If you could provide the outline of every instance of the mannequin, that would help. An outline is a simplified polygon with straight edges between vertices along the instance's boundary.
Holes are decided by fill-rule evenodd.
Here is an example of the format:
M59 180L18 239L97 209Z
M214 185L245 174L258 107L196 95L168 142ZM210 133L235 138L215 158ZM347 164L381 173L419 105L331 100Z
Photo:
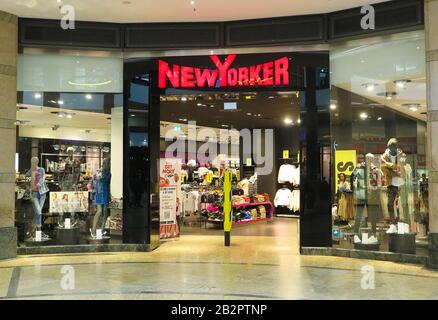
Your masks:
M404 223L410 224L412 229L411 221L413 221L412 217L413 211L412 205L413 201L413 197L412 174L412 170L411 166L407 162L406 154L402 154L400 158L400 167L401 177L404 181L404 184L399 187L400 207L402 214L402 219Z
M94 237L97 229L104 229L108 215L108 207L110 200L110 183L111 179L110 164L110 158L103 159L103 164L101 170L98 171L94 177L93 182L93 188L94 200L97 210L93 220L93 226L91 232L92 237ZM99 221L102 216L102 221L99 225Z
M38 157L33 157L31 160L31 168L26 175L31 177L30 182L31 196L31 200L34 213L32 233L30 236L35 236L35 231L41 231L42 225L42 212L46 199L46 195L49 191L49 190L45 182L45 172L44 168L38 166L39 162ZM42 232L42 239L49 239L49 237Z
M400 162L400 158L403 153L401 149L398 148L398 142L396 138L391 138L388 142L386 151L381 158L382 166L382 170L386 176L386 181L388 197L388 210L390 218L390 222L392 223L396 222L396 219L394 209L394 203L396 199L399 194L399 187L404 185L405 181L401 177Z
M373 235L377 238L377 223L379 212L380 203L379 195L382 185L382 173L380 169L374 164L375 157L372 153L366 154L365 169L365 204L362 213L359 215L357 211L357 217L355 223L355 233L359 235L361 219L365 216L365 211L371 224L371 230Z

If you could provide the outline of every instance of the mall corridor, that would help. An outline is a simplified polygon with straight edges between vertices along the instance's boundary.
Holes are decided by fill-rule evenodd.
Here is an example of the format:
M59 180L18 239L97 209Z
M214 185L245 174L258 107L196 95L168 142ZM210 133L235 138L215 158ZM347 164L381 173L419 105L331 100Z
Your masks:
M232 247L224 248L222 235L186 235L177 241L167 242L151 253L116 253L38 256L24 256L0 262L0 299L87 299L162 299L189 300L206 299L217 300L238 299L393 299L436 299L438 295L438 273L430 271L421 266L379 261L313 256L300 256L297 250L297 238L290 235L296 234L297 224L295 219L279 219L271 224L252 228L258 232L249 233L247 228L233 230ZM374 280L364 286L364 275L361 271L374 269Z

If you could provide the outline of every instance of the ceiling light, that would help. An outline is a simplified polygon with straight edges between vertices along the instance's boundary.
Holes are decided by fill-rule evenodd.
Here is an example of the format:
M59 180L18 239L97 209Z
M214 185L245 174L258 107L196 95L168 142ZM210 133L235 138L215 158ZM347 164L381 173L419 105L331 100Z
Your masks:
M248 112L247 115L250 116L253 114Z
M375 95L383 97L387 100L392 100L396 95L397 97L397 92L380 92Z
M378 117L377 120L380 121L384 118L381 117Z
M364 112L360 114L360 118L363 120L367 119L368 117L367 113Z
M224 128L228 128L228 125L220 125Z
M210 108L214 108L214 105L210 105Z
M201 103L197 103L197 106L203 106L203 104Z
M284 123L288 125L293 124L293 120L292 120L289 118L285 118L284 121Z
M183 102L187 101L187 97L183 97L182 96L181 101L185 101Z
M195 1L193 0L191 0L190 3L190 5L194 6L195 5Z
M43 96L39 93L35 93L34 96L35 99L39 99Z
M63 100L59 100L56 102L60 105L64 105L64 101Z
M71 114L67 114L67 118L70 119L72 119L72 115Z
M330 103L330 109L333 110L337 109L337 108L336 104L332 103L331 105Z
M374 83L364 83L366 84L361 85L365 87L367 91L371 92L372 90L373 92L376 87L378 85Z
M131 117L135 117L136 115L135 114L131 114Z
M90 94L86 94L85 96L87 100L92 100L92 95Z
M301 119L298 119L297 122L299 125L301 123Z
M106 85L112 83L112 80L110 80L106 81L97 83L79 83L77 82L69 81L67 82L71 85L78 86L90 86L92 87L97 86L101 86Z
M58 116L58 117L63 118L64 118L65 115L63 113L59 113Z
M394 81L394 83L398 88L403 89L405 88L407 83L411 82L411 80L407 79L405 80L398 80Z
M402 106L407 108L411 111L415 112L418 111L419 108L421 108L421 105L419 104L403 104Z
M270 99L274 99L276 97L272 96L267 97Z

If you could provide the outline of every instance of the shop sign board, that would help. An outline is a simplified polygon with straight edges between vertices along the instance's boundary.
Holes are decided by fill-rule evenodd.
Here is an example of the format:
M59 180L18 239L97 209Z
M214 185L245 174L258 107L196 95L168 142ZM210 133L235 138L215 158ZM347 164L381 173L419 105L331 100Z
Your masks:
M356 150L335 150L335 171L336 175L335 182L336 190L338 190L339 177L342 173L346 175L347 181L348 181L356 166L357 161Z
M235 62L237 55L231 54L223 59L216 55L212 55L209 57L212 63L212 68L204 68L193 66L180 65L175 63L171 65L165 60L159 59L158 62L159 84L159 89L165 89L169 87L177 89L211 88L252 87L289 86L290 81L289 66L289 57L283 57L251 65L241 65L234 67L233 64Z

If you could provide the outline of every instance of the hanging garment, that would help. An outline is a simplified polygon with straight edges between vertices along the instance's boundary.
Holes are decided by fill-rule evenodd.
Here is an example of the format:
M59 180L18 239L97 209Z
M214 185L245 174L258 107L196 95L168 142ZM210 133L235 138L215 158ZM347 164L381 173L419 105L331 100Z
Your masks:
M278 182L281 183L287 183L287 182L295 185L299 185L300 181L300 168L293 165L288 164L284 164L280 167L278 175Z
M292 191L288 189L284 188L283 189L279 189L276 194L274 201L274 206L276 207L281 206L286 207L292 210L293 206L293 199L294 197Z

